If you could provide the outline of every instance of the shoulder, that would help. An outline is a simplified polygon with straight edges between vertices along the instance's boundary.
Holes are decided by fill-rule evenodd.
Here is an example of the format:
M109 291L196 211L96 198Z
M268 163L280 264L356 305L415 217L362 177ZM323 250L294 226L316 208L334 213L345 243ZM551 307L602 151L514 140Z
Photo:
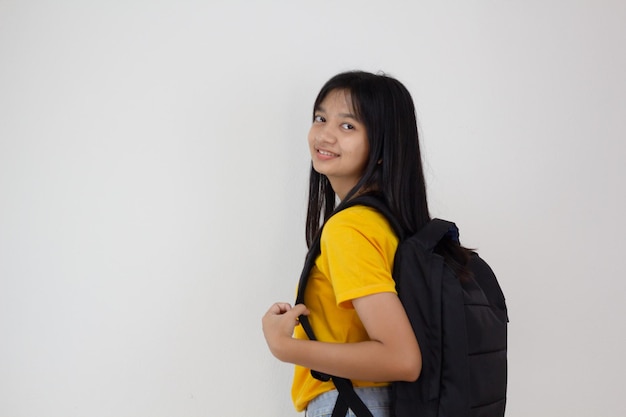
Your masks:
M365 206L352 206L333 215L328 221L326 226L329 228L349 226L357 226L370 227L374 226L381 227L389 226L385 217L375 209Z
M322 232L322 239L339 234L347 234L356 233L367 238L390 238L395 239L395 235L386 218L379 212L375 209L365 206L354 206L343 210L333 215L326 224Z

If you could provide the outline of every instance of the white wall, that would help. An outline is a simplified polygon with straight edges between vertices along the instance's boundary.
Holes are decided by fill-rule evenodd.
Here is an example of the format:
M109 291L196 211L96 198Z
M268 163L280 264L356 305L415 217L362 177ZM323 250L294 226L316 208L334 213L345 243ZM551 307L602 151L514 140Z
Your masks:
M626 7L622 1L367 1L321 2L270 1L0 1L0 417L85 416L295 416L289 398L291 366L276 362L266 350L259 319L273 300L292 300L304 252L303 229L308 163L305 141L313 99L326 78L345 69L383 70L398 77L412 90L419 112L433 214L457 221L466 245L477 247L497 272L510 308L509 416L624 416L624 278L626 81Z

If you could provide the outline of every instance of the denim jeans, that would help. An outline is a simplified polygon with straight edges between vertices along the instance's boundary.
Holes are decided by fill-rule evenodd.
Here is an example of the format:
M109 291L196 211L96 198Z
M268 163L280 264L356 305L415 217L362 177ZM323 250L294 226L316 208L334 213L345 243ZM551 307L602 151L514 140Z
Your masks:
M390 387L368 387L366 388L355 388L355 391L375 417L390 417ZM334 390L322 394L313 399L308 405L306 410L305 417L331 417L338 393ZM349 410L346 416L351 417L355 416L353 412Z

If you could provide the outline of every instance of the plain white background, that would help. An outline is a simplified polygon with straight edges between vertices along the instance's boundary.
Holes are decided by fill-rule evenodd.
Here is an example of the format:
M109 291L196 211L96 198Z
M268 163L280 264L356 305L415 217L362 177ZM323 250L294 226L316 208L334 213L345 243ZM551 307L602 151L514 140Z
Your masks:
M626 7L622 1L316 1L70 1L0 1L0 417L295 416L289 397L291 366L277 362L266 350L259 319L274 300L292 301L305 250L303 230L309 160L305 142L315 93L329 77L348 68L387 72L405 82L418 107L432 214L457 221L464 245L477 248L498 274L510 311L508 416L624 416L625 285L624 281L626 81Z

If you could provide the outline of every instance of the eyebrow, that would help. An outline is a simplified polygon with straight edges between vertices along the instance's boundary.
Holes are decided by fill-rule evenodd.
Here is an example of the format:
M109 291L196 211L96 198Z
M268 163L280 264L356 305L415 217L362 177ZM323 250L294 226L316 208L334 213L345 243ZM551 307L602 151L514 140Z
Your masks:
M356 121L360 121L359 120L354 114L350 113L339 113L338 116L341 117L346 118L350 118ZM317 106L315 109L315 111L320 111L326 113L326 110L321 106Z

